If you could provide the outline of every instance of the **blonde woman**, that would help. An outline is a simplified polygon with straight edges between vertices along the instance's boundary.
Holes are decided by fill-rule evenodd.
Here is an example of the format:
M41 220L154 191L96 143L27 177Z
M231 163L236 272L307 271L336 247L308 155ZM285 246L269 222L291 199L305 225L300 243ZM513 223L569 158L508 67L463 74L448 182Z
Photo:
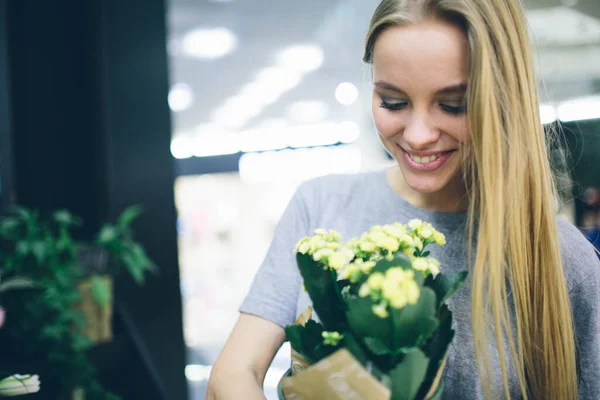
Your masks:
M539 113L537 86L524 11L519 0L384 0L375 11L367 38L364 61L372 65L373 85L372 112L379 139L399 165L387 171L343 176L329 176L304 183L298 190L280 221L270 250L241 309L241 316L213 370L208 389L210 399L261 399L261 385L272 358L284 340L284 330L309 303L291 251L297 240L318 227L334 228L346 237L356 236L373 225L419 218L430 222L447 235L448 245L432 253L447 271L470 266L470 283L449 302L455 317L456 336L445 372L445 399L517 398L551 400L600 399L600 263L591 246L576 228L556 216L555 190Z

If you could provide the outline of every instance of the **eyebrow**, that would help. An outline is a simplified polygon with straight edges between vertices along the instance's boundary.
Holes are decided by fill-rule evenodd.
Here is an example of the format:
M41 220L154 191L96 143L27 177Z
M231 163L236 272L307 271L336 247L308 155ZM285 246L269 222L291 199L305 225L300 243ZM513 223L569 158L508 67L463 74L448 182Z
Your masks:
M441 89L436 92L436 94L448 94L465 93L467 89L467 83L461 83L454 85L450 86ZM383 81L378 81L374 83L374 86L383 89L385 89L405 94L405 92L391 83Z

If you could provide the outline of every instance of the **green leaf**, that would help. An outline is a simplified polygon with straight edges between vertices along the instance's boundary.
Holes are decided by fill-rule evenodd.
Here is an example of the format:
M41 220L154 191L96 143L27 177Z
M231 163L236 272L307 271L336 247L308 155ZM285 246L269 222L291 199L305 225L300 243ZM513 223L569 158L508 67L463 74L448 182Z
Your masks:
M425 281L425 286L430 287L435 293L437 297L437 302L436 309L439 309L443 303L462 287L468 275L467 270L455 273L440 273L434 279L432 275L428 276Z
M127 269L134 280L138 285L143 285L144 281L144 273L143 269L139 268L139 264L135 257L132 253L128 253L123 256L123 261Z
M21 224L20 225L20 221L13 217L5 217L7 218L3 218L0 222L0 236L5 237L10 237L15 234Z
M9 291L22 289L33 288L35 287L35 284L31 281L27 279L15 277L16 278L12 278L4 280L0 283L0 294Z
M133 205L125 209L119 217L117 223L119 230L122 231L128 228L134 220L142 214L143 210L141 206L137 205Z
M328 349L324 349L322 345L323 340L322 333L325 327L313 320L308 320L304 326L298 325L297 324L289 325L285 328L287 341L288 339L293 349L297 351L306 358L309 362L314 363L333 352Z
M372 310L374 303L369 297L363 298L359 297L347 298L348 311L347 312L348 322L352 330L360 337L365 338L370 337L378 339L386 346L392 348L392 339L393 335L392 326L390 318L381 318L374 314Z
M16 253L20 256L25 257L29 255L30 249L30 243L24 240L19 240L16 244Z
M101 307L107 307L111 302L112 297L112 293L111 286L109 280L105 277L95 276L91 276L91 289L92 295L97 304Z
M118 237L117 232L115 228L113 226L109 225L104 225L101 229L98 235L97 241L101 244L107 244L113 241Z
M369 360L367 354L353 333L349 332L345 332L344 335L343 344L362 365L365 366Z
M391 349L395 351L404 347L410 347L417 346L424 340L428 339L438 326L438 322L435 317L436 311L436 296L433 290L426 287L422 287L418 302L413 305L408 305L401 309L391 309L390 318L392 319L395 333L394 345Z
M47 253L47 249L46 244L42 241L36 241L31 244L31 250L36 260L39 264L42 264Z
M430 251L426 251L420 256L425 257L427 257L431 254Z
M392 400L414 400L425 377L429 361L422 351L416 348L407 352L402 361L391 371L390 375L392 382Z
M306 290L310 297L315 311L326 330L342 332L346 330L347 324L345 314L346 308L341 299L341 293L337 292L334 280L336 278L330 269L324 269L320 263L314 261L311 255L305 254L297 253L297 261L300 272L304 280Z
M302 342L302 336L305 328L301 325L296 324L292 324L285 327L286 339L289 341L292 348L306 357L303 347Z
M428 393L438 371L449 349L455 334L454 330L452 328L452 315L447 306L443 304L439 317L440 324L439 328L425 344L422 348L425 354L430 360L426 378L420 390L418 398L424 398L427 393Z
M68 226L71 225L81 225L81 219L76 217L67 210L58 210L53 213L53 220L62 225Z
M367 346L372 353L379 356L386 355L391 355L393 354L389 347L385 345L382 341L376 338L371 337L367 337L363 340Z

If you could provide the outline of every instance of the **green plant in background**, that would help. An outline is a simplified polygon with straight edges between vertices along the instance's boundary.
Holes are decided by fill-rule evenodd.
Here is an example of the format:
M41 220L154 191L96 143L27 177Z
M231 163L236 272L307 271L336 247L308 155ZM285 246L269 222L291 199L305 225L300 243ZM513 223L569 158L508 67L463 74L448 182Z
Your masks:
M83 222L65 210L56 211L48 218L42 218L39 212L18 206L12 214L0 219L0 237L2 244L0 251L0 274L15 285L17 276L27 280L34 286L2 297L3 303L8 313L5 329L0 331L0 342L18 344L17 358L39 360L41 356L47 364L53 380L65 391L80 387L86 389L86 399L118 399L115 395L103 389L96 379L95 372L84 352L92 344L81 332L86 323L85 316L76 308L81 298L76 286L85 278L91 278L94 298L100 305L109 304L113 293L99 276L120 274L123 265L138 283L143 283L144 273L154 268L140 244L134 241L130 227L131 223L140 213L139 206L126 209L115 224L106 224L92 242L74 240L72 231ZM85 271L80 264L80 252L86 249L102 249L109 255L105 271Z
M121 274L124 267L138 285L143 285L146 273L156 271L156 267L147 255L145 250L142 245L134 240L131 224L135 219L141 215L142 211L141 207L137 206L131 206L122 213L114 224L108 223L104 225L94 239L93 244L96 248L103 249L108 254L108 260L106 273L111 276L115 277ZM92 283L92 292L98 304L104 306L110 303L112 294L110 286L96 274L91 277Z
M317 363L341 349L347 349L375 378L390 389L393 400L410 400L430 398L435 391L440 371L454 336L451 313L445 301L464 285L468 272L440 273L440 265L426 249L429 244L445 245L445 237L428 223L413 219L408 225L396 224L374 227L367 233L346 243L341 242L339 232L318 229L315 236L302 239L296 247L297 262L307 291L320 321L308 320L305 325L297 324L287 326L285 330L293 349L301 355L309 365Z

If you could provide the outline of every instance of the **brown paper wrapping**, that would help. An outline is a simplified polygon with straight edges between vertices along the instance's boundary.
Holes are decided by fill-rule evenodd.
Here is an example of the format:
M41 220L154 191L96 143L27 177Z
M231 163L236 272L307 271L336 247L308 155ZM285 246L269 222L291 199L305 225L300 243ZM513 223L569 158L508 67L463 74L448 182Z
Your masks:
M345 349L341 349L314 365L309 367L300 374L282 379L282 388L287 400L305 400L314 399L343 400L389 400L391 395L390 390L377 380Z
M391 390L373 377L352 355L348 350L342 349L312 366L302 355L292 349L291 355L292 361L292 376L281 379L281 386L287 400L315 400L320 399L343 400L389 400L391 396ZM447 354L442 363L430 390L424 400L430 400L436 393L441 381L448 356ZM295 323L304 326L312 316L312 308L308 307L298 318Z

